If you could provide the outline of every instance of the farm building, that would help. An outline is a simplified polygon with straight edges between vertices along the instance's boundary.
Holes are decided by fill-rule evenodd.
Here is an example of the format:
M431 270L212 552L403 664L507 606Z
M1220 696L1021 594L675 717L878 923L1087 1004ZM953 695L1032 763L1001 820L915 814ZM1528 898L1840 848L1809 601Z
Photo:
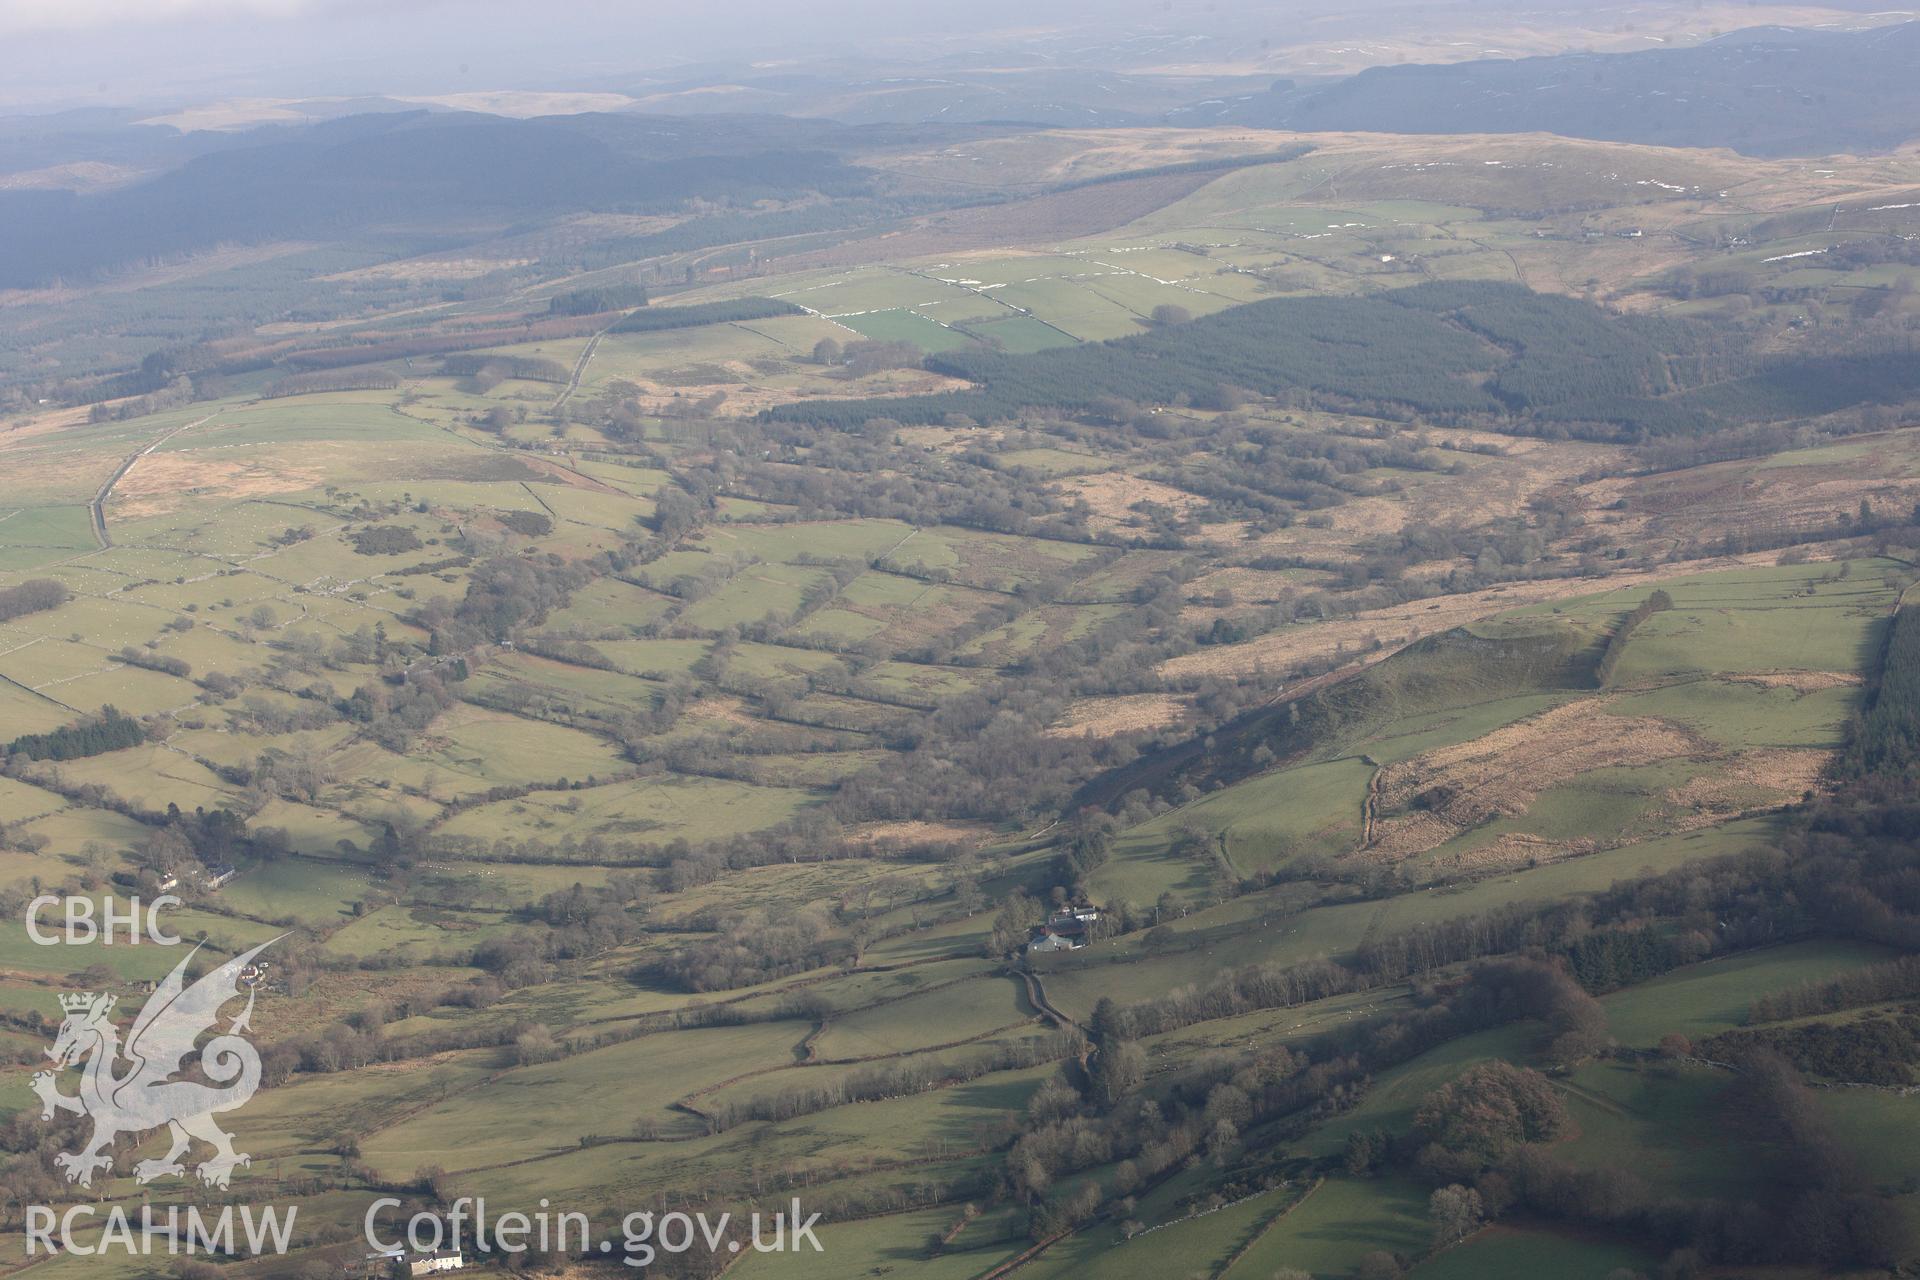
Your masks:
M1026 947L1029 952L1045 952L1082 949L1091 941L1091 926L1099 920L1100 912L1091 906L1082 905L1063 908L1052 913L1045 925L1037 927L1032 934Z
M1043 927L1035 932L1028 942L1026 950L1030 953L1044 953L1082 949L1087 944L1083 933L1076 935L1056 931L1049 927Z

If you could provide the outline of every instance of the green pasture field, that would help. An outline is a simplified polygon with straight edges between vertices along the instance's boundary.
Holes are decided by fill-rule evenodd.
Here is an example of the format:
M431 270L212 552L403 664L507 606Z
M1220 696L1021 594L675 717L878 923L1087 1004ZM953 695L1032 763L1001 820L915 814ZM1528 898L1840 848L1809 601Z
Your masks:
M262 1156L293 1154L305 1148L330 1146L342 1133L366 1133L402 1119L411 1111L481 1083L501 1067L498 1051L489 1049L450 1054L434 1063L378 1072L341 1072L307 1076L281 1087L262 1090L256 1101L234 1117L233 1131L237 1140ZM273 1034L270 1005L263 1013L263 1032Z
M794 354L789 346L741 325L725 324L643 333L608 334L599 345L588 368L587 383L597 388L617 379L638 380L672 379L675 370L716 362L742 362L738 369L726 367L732 381L752 381L753 370L743 362L756 359L788 359Z
M747 1280L842 1280L849 1276L881 1276L906 1271L925 1280L972 1280L1008 1260L1027 1244L1024 1238L1004 1239L975 1248L964 1237L935 1256L926 1254L925 1242L930 1236L946 1234L960 1218L955 1206L942 1206L880 1218L823 1225L816 1229L822 1252L748 1253L729 1273Z
M1855 672L1865 667L1892 603L1892 592L1846 593L1863 599L1829 599L1819 604L1774 603L1766 607L1683 605L1649 620L1637 632L1617 673L1621 681L1705 670L1732 671L1797 670ZM1702 666L1704 655L1712 655L1712 668Z
M840 1084L871 1069L869 1062L861 1060L828 1060L805 1064L797 1059L793 1062L774 1065L761 1072L739 1074L699 1095L702 1105L722 1106L747 1104L757 1100L774 1099ZM984 1063L1001 1047L1028 1043L1041 1037L1041 1027L1022 1026L963 1045L883 1055L885 1061L909 1061L933 1067L965 1066ZM926 1154L924 1137L903 1131L886 1138L901 1155ZM874 1104L859 1103L833 1110L854 1114ZM864 1127L869 1117L857 1117L848 1122ZM983 1076L970 1083L993 1083L994 1076ZM948 1093L949 1088L926 1091L933 1094ZM880 1140L869 1135L869 1142Z
M645 465L628 466L624 461L606 461L607 455L593 456L581 453L568 455L567 462L572 468L599 482L624 491L637 498L651 498L673 483L671 474Z
M1859 672L1866 664L1896 597L1886 578L1898 566L1887 560L1863 559L1837 566L1825 563L1756 567L1663 580L1655 584L1674 598L1675 608L1652 616L1636 630L1615 673L1615 684L1705 672L1734 673L1786 671ZM1532 606L1515 612L1517 617L1552 612L1579 617L1632 608L1652 593L1650 586L1622 589L1550 606Z
M838 316L838 321L871 340L908 342L932 353L976 346L976 341L966 333L912 310L891 309Z
M76 594L64 604L54 609L28 614L12 620L7 626L12 634L24 637L36 636L65 638L78 635L81 643L111 652L129 644L140 644L159 635L162 629L177 614L124 598L107 599ZM14 661L22 660L23 654L16 653L9 656Z
M1226 1274L1234 1280L1259 1280L1282 1268L1293 1268L1317 1276L1331 1277L1349 1275L1361 1257L1378 1249L1417 1255L1428 1246L1427 1191L1410 1182L1385 1178L1358 1180L1330 1176L1274 1224Z
M233 803L235 789L207 768L160 745L146 745L84 759L64 762L59 767L62 776L71 782L96 784L146 810L164 810L171 801L186 811L200 806L210 809Z
M1084 342L1132 336L1143 331L1146 325L1143 314L1098 292L1091 282L1073 279L1038 279L1013 283L992 292L998 300ZM1168 289L1169 295L1181 292Z
M1485 1229L1465 1241L1421 1263L1409 1274L1416 1280L1531 1280L1548 1275L1567 1280L1603 1280L1619 1271L1651 1273L1661 1259L1625 1243L1583 1236L1571 1237L1533 1226L1513 1227L1502 1224Z
M1588 1064L1558 1083L1569 1113L1571 1136L1553 1144L1554 1154L1582 1168L1626 1168L1661 1192L1678 1196L1736 1198L1754 1194L1762 1154L1725 1120L1722 1098L1731 1080L1726 1072L1691 1065L1658 1072L1643 1065L1608 1061Z
M956 323L957 330L995 349L1011 354L1026 354L1074 344L1077 340L1074 336L1036 317L1011 312L984 319L970 319Z
M651 590L663 591L681 577L697 576L732 567L728 561L697 548L679 548L662 554L631 575L634 580Z
M1191 871L1168 853L1178 827L1191 819L1225 840L1227 852L1242 875L1251 875L1303 856L1341 852L1357 844L1361 829L1361 810L1372 768L1360 760L1350 758L1263 775L1228 787L1127 831L1115 844L1113 860L1095 877L1102 890L1133 901L1148 901L1185 880Z
M377 834L370 826L338 812L285 800L270 801L256 816L256 821L263 827L279 828L287 833L290 847L297 852L324 855L336 855L341 841L350 841L357 845L366 845Z
M292 846L174 917L218 952L299 926L326 967L297 998L270 993L258 1010L263 1044L334 1031L346 1013L482 981L472 1004L417 1005L380 1031L402 1056L351 1070L300 1073L237 1118L250 1192L313 1176L364 1182L335 1145L348 1136L383 1183L446 1166L459 1193L588 1207L739 1196L788 1179L834 1203L911 1207L827 1226L828 1254L779 1264L802 1275L909 1274L976 1280L1028 1246L1026 1207L997 1197L1008 1136L1057 1063L710 1135L692 1110L841 1081L884 1061L958 1062L1045 1032L1023 984L982 953L999 899L1052 886L1054 794L1023 811L892 813L834 788L957 717L926 709L1000 688L1010 669L1131 613L1138 589L1163 572L1197 603L1230 585L1238 618L1293 595L1326 592L1338 626L1369 606L1339 570L1373 549L1375 512L1403 506L1410 524L1450 521L1462 486L1531 524L1531 492L1631 456L1618 445L1514 438L1501 456L1431 452L1465 472L1353 471L1353 487L1400 486L1313 529L1205 528L1179 550L1125 549L883 518L808 518L755 492L748 458L684 537L655 540L644 524L667 487L706 493L699 469L765 405L921 384L907 369L852 382L810 359L820 337L1028 351L1135 333L1163 302L1200 314L1277 293L1374 291L1430 278L1580 278L1605 269L1533 240L1531 222L1477 210L1638 201L1637 174L1733 184L1733 161L1652 159L1616 174L1589 145L1485 142L1488 159L1426 167L1395 145L1344 139L1300 160L1224 173L1132 226L1066 243L784 274L775 253L749 279L689 290L688 299L777 293L823 313L603 339L574 401L583 422L549 422L558 385L509 380L481 395L429 374L398 390L210 403L146 419L0 434L0 584L57 575L79 594L67 606L0 625L0 738L53 728L102 703L170 716L160 742L0 777L0 883L96 891L155 837L150 826L49 789L94 784L145 808L230 805ZM1139 1002L1246 965L1332 958L1411 927L1598 891L1624 879L1777 842L1784 824L1751 817L1696 831L1679 788L1738 776L1744 752L1831 752L1864 694L1855 680L1742 680L1741 676L1867 672L1908 565L1867 559L1682 576L1664 584L1678 604L1638 630L1607 690L1576 688L1581 665L1652 583L1502 614L1467 628L1483 640L1558 631L1566 663L1539 685L1433 645L1387 664L1357 715L1264 772L1170 782L1171 809L1122 831L1088 890L1096 901L1178 902L1150 949L1142 932L1033 962L1049 1001L1083 1024L1101 998ZM1527 1022L1472 1036L1377 1073L1351 1109L1271 1149L1290 1183L1207 1215L1173 1222L1235 1177L1204 1158L1025 1265L1022 1275L1262 1280L1284 1267L1344 1278L1370 1250L1428 1251L1427 1188L1408 1179L1301 1178L1298 1158L1337 1160L1348 1132L1406 1125L1424 1095L1477 1061L1529 1061L1545 1029ZM1695 755L1588 772L1422 856L1360 892L1362 804L1375 769L1473 739L1578 697L1594 712L1659 718L1699 735ZM1577 1124L1553 1154L1586 1167L1626 1167L1679 1194L1750 1192L1741 1143L1717 1140L1719 1073L1606 1058L1556 1078ZM419 652L464 642L405 620L426 602L460 603L469 571L401 572L458 554L587 557L618 547L626 581L602 574L447 689L458 701L423 726L339 717L361 685L396 699ZM1740 1025L1757 995L1891 955L1867 945L1815 941L1729 956L1602 997L1613 1035L1627 1050ZM899 478L921 483L914 457L980 452L1014 489L1189 466L1190 484L1232 475L1235 453L1169 464L1171 446L1077 422L909 428ZM1147 1040L1150 1091L1193 1067L1361 1028L1414 1006L1413 984L1194 1024ZM1417 1277L1580 1275L1659 1265L1627 1245L1526 1221L1501 1223L1416 1266ZM858 963L789 954L777 979L708 993L669 989L666 962L724 928L749 945L797 911L821 918L830 939L867 934ZM38 1012L56 987L150 978L173 958L157 950L30 948L0 939L0 1013ZM1036 729L1070 701L1169 691L1200 717L1212 690L1152 683L1199 604L1124 678L1090 664L1086 683L982 705ZM1822 1090L1818 1100L1889 1188L1906 1184L1916 1125L1866 1090ZM617 942L554 931L523 907L618 874L649 887ZM887 830L882 818L935 817L985 845L959 866L840 843ZM1920 473L1903 435L1726 467L1822 466L1887 482ZM1516 833L1601 851L1487 875L1470 855ZM727 841L803 817L821 845L757 867L752 843L682 853L667 842ZM1248 405L1250 422L1368 438L1381 423L1275 405ZM551 1031L567 1056L523 1065L513 1044L430 1053L447 1036L491 1040L534 1023ZM235 697L113 660L122 644L240 679ZM562 286L505 276L430 318L475 317ZM85 505L115 468L171 431L212 414L137 462L106 505L112 548L97 549ZM662 1031L588 1050L588 1043L714 1005L770 1021ZM372 523L411 527L427 546L393 556L357 556L347 535ZM336 640L376 624L403 649L390 666L338 662ZM1083 140L1055 131L1025 143L1032 175L1070 173ZM1141 738L1077 760L1062 742L1056 793L1154 743ZM1244 892L1221 895L1207 857L1170 852L1190 825L1225 852ZM311 790L289 781L246 782L267 751L316 764ZM1785 798L1723 782L1698 808L1725 815ZM669 685L693 691L674 725L632 742ZM482 979L476 947L508 940L538 956ZM788 632L777 625L842 567L858 575ZM356 1206L340 1191L300 1201L351 1236ZM949 888L972 865L991 905L961 919ZM586 338L500 348L572 364ZM31 1103L20 1064L0 1073L0 1112ZM725 248L662 260L694 277L738 256ZM498 405L528 411L502 438L467 420ZM637 434L599 425L638 383ZM546 512L551 535L509 535L499 515ZM1280 637L1314 659L1333 651L1304 620ZM416 320L377 316L327 333L406 333ZM1252 879L1327 857L1339 878ZM615 670L534 655L582 642ZM1235 692L1254 713L1283 690L1252 677ZM1059 1176L1053 1195L1113 1178L1099 1166ZM385 827L424 843L388 867ZM31 1058L39 1042L16 1026L0 1051ZM1210 431L1214 415L1175 407L1179 430ZM744 628L717 679L715 635ZM1244 568L1302 551L1312 569ZM57 1260L49 1276L126 1273ZM969 1199L985 1210L939 1251ZM682 409L722 389L714 422ZM1123 1243L1119 1216L1158 1227ZM1827 281L1805 262L1779 277Z
M57 697L59 684L115 667L107 653L92 645L42 634L30 640L14 642L0 658L0 674L17 683Z
M805 790L766 787L713 778L665 776L562 792L536 791L519 798L466 809L444 824L448 835L527 838L558 831L625 836L646 843L665 843L681 835L689 839L720 839L761 830L787 820L819 803L819 796Z
M1010 591L1013 587L1061 574L1100 552L1096 548L1082 544L944 527L923 528L892 550L888 558L895 564L950 571L954 582L996 591Z
M839 656L825 651L754 642L742 642L734 647L728 672L757 679L782 680L822 673L839 674L846 670L844 662ZM881 668L875 667L868 672L869 677Z
M1037 1018L1037 1011L1031 1008L1019 983L1009 978L987 977L865 1010L833 1017L813 1043L821 1059L846 1059L919 1050L952 1043Z
M48 695L7 683L0 683L0 716L14 733L42 733L73 721L73 709Z
M859 681L862 691L880 697L896 698L910 704L935 703L973 690L988 682L990 675L975 668L937 666L925 663L881 662L863 672Z
M427 751L414 753L415 757L493 783L529 783L565 777L580 778L617 772L629 767L616 746L580 730L477 707L460 706L435 721Z
M651 707L658 693L654 683L614 671L579 666L531 654L517 653L500 656L471 675L461 692L471 700L483 700L497 696L517 698L516 689L531 697L545 695L557 698L564 705L572 698L613 710Z
M1107 472L1114 469L1113 459L1101 455L1062 448L1042 446L999 452L995 461L1003 468L1017 468L1042 474L1059 476Z
M1201 948L1151 957L1137 938L1114 940L1086 953L1050 956L1042 962L1049 999L1078 1018L1088 1015L1099 997L1128 998L1141 989L1160 990L1201 982L1225 968L1259 962L1289 963L1346 954L1368 934L1388 934L1421 923L1469 916L1517 902L1539 902L1606 889L1618 881L1669 870L1695 860L1741 852L1767 844L1773 829L1765 819L1747 819L1445 887L1428 887L1381 900L1297 909L1279 890L1244 896L1224 906L1200 911L1171 923L1177 934L1230 926L1232 930ZM1130 896L1106 887L1102 876L1122 861L1119 855L1094 878L1096 897Z
M1861 943L1821 940L1743 952L1680 969L1634 987L1603 997L1612 1034L1622 1043L1634 1047L1653 1047L1663 1035L1675 1031L1695 1040L1745 1024L1749 1002L1758 997L1804 981L1817 981L1890 958L1885 948Z
M1006 665L1081 638L1101 624L1123 615L1127 607L1119 605L1052 605L1034 609L1002 627L986 633L960 647L959 653L971 656L981 656L998 665Z
M797 638L814 637L844 645L856 645L864 652L888 655L919 648L973 622L984 610L1005 606L1005 597L979 589L949 584L931 584L904 575L874 572L863 575L839 593L830 605L811 615L791 633Z
M0 571L36 569L95 550L97 544L87 510L81 506L63 506L15 508L0 511Z
M717 591L693 604L682 612L681 621L690 626L715 630L757 621L767 617L785 618L799 611L805 591L828 581L826 570L775 564L760 564L744 568Z
M884 266L861 266L842 272L822 272L815 274L796 274L767 294L843 321L849 313L918 306L933 303L968 300L971 292L965 287Z
M593 648L614 663L619 670L651 680L665 680L677 675L684 675L712 650L714 642L706 639L636 639L632 640L601 640L594 644Z
M1194 1056L1217 1052L1266 1051L1277 1045L1296 1044L1341 1028L1404 1010L1408 1003L1408 993L1400 990L1377 990L1320 1000L1297 1007L1266 1010L1230 1018L1215 1019L1141 1040L1152 1060L1172 1066L1194 1060Z
M1304 1155L1335 1158L1343 1151L1348 1134L1384 1128L1396 1133L1407 1132L1419 1105L1430 1092L1453 1080L1473 1064L1494 1058L1523 1063L1543 1034L1538 1023L1513 1023L1449 1041L1407 1062L1379 1073L1359 1106L1310 1131L1297 1148Z
M670 1105L704 1083L715 1083L753 1068L787 1065L805 1029L802 1023L773 1023L659 1033L541 1065L509 1070L448 1101L430 1107L363 1142L364 1157L380 1169L402 1174L435 1159L456 1170L563 1151L588 1135L625 1136L636 1121L651 1121L670 1132L685 1132L692 1118L670 1110Z
M72 887L83 875L100 870L112 871L121 865L113 850L102 844L92 849L83 849L78 853L28 852L22 849L0 850L0 875L6 876L8 883L28 884L37 877L45 887Z
M558 523L570 523L613 532L629 531L653 514L653 502L620 494L611 494L580 487L550 483L529 487L529 492Z
M0 822L9 824L29 821L63 809L68 803L65 797L12 778L0 777Z
M813 903L832 903L844 897L856 913L872 918L902 902L937 896L944 886L936 868L906 868L878 861L775 863L743 869L722 886L718 882L690 888L660 910L663 921L711 910L778 910Z
M809 980L802 993L810 1007L823 1010L828 1017L835 1017L889 1001L900 1001L923 996L936 986L967 978L989 983L999 966L993 961L977 954L957 958L917 963L910 967L854 969L832 974L818 980ZM761 1015L790 1007L792 993L782 989L786 983L771 983L739 1003L742 1010Z
M1920 1139L1920 1115L1907 1097L1893 1103L1878 1089L1819 1089L1814 1094L1834 1127L1836 1137L1861 1163L1866 1175L1878 1186L1899 1189L1903 1194L1905 1216L1911 1221L1914 1211L1912 1203L1914 1143Z
M1128 261L1122 269L1090 276L1077 281L1082 287L1143 317L1149 317L1156 307L1164 305L1179 306L1196 316L1211 313L1236 304L1238 300L1213 294L1204 281L1175 283L1148 275Z
M70 807L26 823L22 828L26 833L47 839L51 847L64 853L82 850L92 841L109 847L131 847L146 837L148 830L132 819L113 811Z
M322 950L337 957L371 956L392 952L416 963L457 959L485 941L508 937L520 931L520 926L508 924L499 919L474 916L451 917L400 905L388 905L379 907L328 936Z
M899 521L883 519L856 519L840 521L800 521L760 525L732 525L705 530L695 545L718 555L748 556L765 561L789 562L804 554L819 560L845 560L858 562L887 553L914 535L915 527Z
M1778 747L1831 750L1842 746L1847 719L1859 706L1862 692L1856 686L1841 686L1803 691L1784 686L1770 687L1722 679L1698 679L1660 686L1644 693L1621 696L1606 705L1612 714L1653 716L1682 722L1721 746L1739 751Z
M1215 1274L1245 1242L1259 1235L1267 1223L1297 1200L1299 1190L1284 1187L1185 1221L1152 1224L1157 1228L1124 1241L1117 1230L1104 1226L1091 1228L1056 1245L1023 1270L1058 1280L1090 1272L1130 1280L1151 1280L1172 1275Z

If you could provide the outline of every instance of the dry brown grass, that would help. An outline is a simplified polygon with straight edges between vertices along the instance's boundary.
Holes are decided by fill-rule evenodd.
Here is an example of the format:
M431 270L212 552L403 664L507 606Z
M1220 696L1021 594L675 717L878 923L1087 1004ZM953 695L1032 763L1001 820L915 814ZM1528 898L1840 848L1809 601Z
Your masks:
M1507 833L1474 848L1460 851L1434 860L1435 869L1455 874L1485 874L1556 861L1598 851L1602 844L1592 838L1556 841L1524 833Z
M849 829L846 836L851 840L879 845L907 846L921 844L956 843L972 847L985 842L993 833L992 828L984 824L920 820L869 823Z
M970 389L971 383L922 370L891 370L848 381L813 376L796 385L769 384L744 361L713 362L711 368L729 375L726 380L669 384L640 376L626 375L625 380L636 385L648 411L672 416L689 400L696 400L720 391L726 398L716 412L721 416L749 416L777 406L814 399L855 400L880 397L929 395ZM679 372L691 374L697 365Z
M1284 675L1311 659L1327 658L1342 644L1351 654L1366 650L1372 637L1382 641L1381 656L1420 637L1461 626L1524 605L1567 599L1700 573L1779 563L1782 552L1765 552L1673 562L1654 570L1634 570L1612 575L1514 584L1433 599L1413 601L1338 619L1283 629L1238 645L1213 647L1162 662L1156 671L1164 679L1181 681L1215 676ZM1815 559L1823 558L1817 550L1799 548Z
M1705 753L1709 746L1688 729L1655 718L1608 715L1605 700L1587 698L1568 703L1462 744L1441 748L1384 768L1374 783L1379 811L1393 815L1376 819L1366 853L1373 858L1396 860L1417 856L1495 819L1524 814L1539 792L1597 769L1636 766Z
M1049 489L1068 501L1084 501L1092 513L1090 526L1099 532L1143 523L1143 518L1132 509L1137 503L1149 503L1168 508L1184 519L1207 502L1199 496L1173 486L1118 471L1070 477L1053 483Z
M173 512L197 497L216 497L225 501L304 491L326 483L326 472L296 466L288 459L263 452L215 457L187 451L143 455L114 486L111 512L116 519L134 519Z
M688 704L683 715L692 720L743 727L758 726L765 723L754 715L750 704L740 697L722 694L708 694Z
M1666 793L1672 803L1692 811L1687 825L1704 825L1759 808L1797 799L1809 791L1818 790L1833 754L1824 750L1783 748L1752 751L1736 756L1709 775L1696 778Z
M1799 465L1769 466L1762 460L1744 460L1710 465L1636 479L1609 479L1580 487L1579 494L1592 510L1620 500L1627 509L1612 518L1612 535L1648 539L1657 545L1707 541L1732 531L1829 528L1839 515L1855 512L1864 499L1882 513L1907 513L1920 498L1920 450L1901 432L1839 440L1840 451ZM1852 457L1844 450L1858 446Z
M1186 719L1188 708L1182 700L1172 695L1148 693L1083 699L1070 705L1065 714L1045 731L1046 736L1062 738L1088 736L1103 738L1157 729L1180 723Z
M1756 685L1765 688L1789 688L1800 694L1835 688L1857 686L1863 684L1863 679L1857 672L1785 671L1783 672L1749 673L1726 676L1730 682Z

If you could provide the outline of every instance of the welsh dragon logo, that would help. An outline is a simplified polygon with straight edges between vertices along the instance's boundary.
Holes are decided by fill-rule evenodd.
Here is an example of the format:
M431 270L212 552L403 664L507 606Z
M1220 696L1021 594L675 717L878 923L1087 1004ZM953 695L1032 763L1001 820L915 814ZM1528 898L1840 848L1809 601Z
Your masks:
M253 988L246 988L247 1005L226 1028L198 1049L199 1074L213 1083L178 1078L203 1033L216 1029L222 1007L243 993L242 972L278 937L233 958L187 987L185 974L198 946L156 987L131 1026L124 1049L111 1016L117 997L105 994L70 994L59 997L66 1015L49 1055L57 1068L35 1074L30 1085L43 1103L43 1121L62 1111L89 1116L95 1123L90 1141L78 1152L55 1155L68 1181L90 1188L95 1171L113 1169L112 1146L121 1135L139 1136L164 1126L170 1130L172 1147L163 1158L138 1161L133 1172L139 1184L188 1172L181 1161L197 1138L216 1151L194 1171L206 1185L225 1189L235 1168L250 1164L250 1157L234 1149L232 1138L215 1123L214 1116L245 1106L260 1086L261 1064L257 1051L241 1034L248 1029L254 1006ZM60 1093L55 1070L83 1064L78 1095Z

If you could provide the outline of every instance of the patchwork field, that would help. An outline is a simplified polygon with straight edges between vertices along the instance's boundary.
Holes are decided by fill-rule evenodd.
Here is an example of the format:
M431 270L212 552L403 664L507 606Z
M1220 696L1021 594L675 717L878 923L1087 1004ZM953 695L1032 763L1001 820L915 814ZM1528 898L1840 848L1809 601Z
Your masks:
M191 404L18 405L0 421L0 876L10 896L181 897L168 924L216 957L275 938L253 1017L268 1084L233 1125L252 1160L231 1190L302 1205L301 1266L338 1275L368 1196L629 1209L807 1202L823 1212L823 1258L740 1258L737 1274L1159 1277L1863 1274L1790 1240L1766 1256L1738 1246L1805 1211L1784 1163L1841 1148L1858 1167L1833 1185L1895 1265L1920 1257L1910 1146L1912 900L1902 625L1920 569L1920 462L1906 400L1804 400L1752 382L1776 360L1823 362L1843 332L1894 349L1914 317L1910 263L1847 257L1911 224L1867 215L1915 185L1912 157L1840 158L1815 183L1798 162L1536 138L1444 138L1011 128L881 156L902 193L872 228L815 227L812 202L688 214L803 229L711 244L673 218L581 226L495 259L406 258L407 305L218 339L261 366L199 387ZM159 948L40 946L0 931L1 1095L21 1197L64 1197L30 1085L68 989L113 992L128 1015L172 962ZM622 310L554 320L548 300L644 280L656 299L637 316L772 297L801 313L621 328ZM1431 1109L1451 1089L1512 1089L1561 1121L1469 1150ZM1251 363L1228 361L1237 307L1329 305L1266 331ZM319 368L417 337L335 381L270 385L293 350ZM1066 906L1096 912L1088 947L1026 948ZM939 207L923 192L985 172L1008 200ZM126 1152L91 1192L132 1207L143 1197ZM1791 1063L1792 1080L1733 1059L1747 1032ZM1644 416L1581 418L1567 387ZM1472 1191L1480 1210L1442 1221L1437 1190ZM35 1275L140 1275L56 1259ZM1432 291L1495 280L1538 292ZM1036 398L1000 412L995 380ZM1846 384L1905 386L1883 365Z

